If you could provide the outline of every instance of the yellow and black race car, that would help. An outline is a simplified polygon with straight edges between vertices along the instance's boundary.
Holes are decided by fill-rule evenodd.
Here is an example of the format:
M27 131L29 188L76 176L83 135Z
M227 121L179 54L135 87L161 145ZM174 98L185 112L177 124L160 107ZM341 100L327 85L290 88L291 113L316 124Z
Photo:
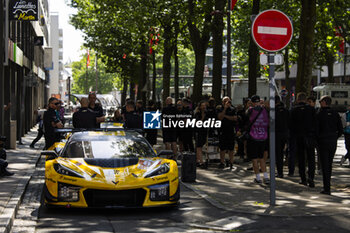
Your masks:
M133 130L113 129L113 131L87 131L73 132L57 155L57 150L43 151L41 155L46 155L48 159L45 164L45 176L44 195L46 205L51 206L78 207L138 207L177 206L180 196L178 172L178 168L175 161L162 158L156 155L152 148L143 136ZM62 147L62 142L56 145Z

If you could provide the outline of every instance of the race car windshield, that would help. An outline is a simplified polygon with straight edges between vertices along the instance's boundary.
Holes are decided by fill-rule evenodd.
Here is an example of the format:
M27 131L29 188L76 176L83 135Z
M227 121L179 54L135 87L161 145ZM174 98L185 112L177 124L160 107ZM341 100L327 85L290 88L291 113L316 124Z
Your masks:
M133 140L125 138L121 140L110 140L108 141L104 140L76 141L72 141L67 145L66 149L63 153L63 157L76 158L117 158L140 157L154 157L156 156L153 150L148 143L143 140Z

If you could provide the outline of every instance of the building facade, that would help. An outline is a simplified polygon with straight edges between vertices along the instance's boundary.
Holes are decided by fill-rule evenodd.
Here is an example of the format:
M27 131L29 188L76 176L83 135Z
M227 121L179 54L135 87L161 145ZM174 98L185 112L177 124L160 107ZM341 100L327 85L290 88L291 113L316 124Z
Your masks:
M37 19L33 21L33 16L29 16L13 8L14 2L19 3L16 5L25 4L29 2L17 0L5 1L1 1L0 6L8 10L0 12L1 23L0 28L0 32L3 36L0 39L0 54L3 54L4 59L0 66L0 135L4 135L8 138L6 146L14 148L18 139L21 143L21 137L36 124L36 117L33 111L43 106L47 99L47 95L48 73L45 68L45 61L46 48L49 43L49 27L49 7L48 0L37 0L34 10L37 15Z

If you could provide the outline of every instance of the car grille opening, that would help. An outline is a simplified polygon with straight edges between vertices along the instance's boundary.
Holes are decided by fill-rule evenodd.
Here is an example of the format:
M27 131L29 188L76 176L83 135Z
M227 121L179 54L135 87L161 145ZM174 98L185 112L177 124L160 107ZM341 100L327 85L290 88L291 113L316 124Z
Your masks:
M104 190L88 189L83 192L86 201L89 207L141 207L145 199L146 194L146 190L142 189L120 190Z

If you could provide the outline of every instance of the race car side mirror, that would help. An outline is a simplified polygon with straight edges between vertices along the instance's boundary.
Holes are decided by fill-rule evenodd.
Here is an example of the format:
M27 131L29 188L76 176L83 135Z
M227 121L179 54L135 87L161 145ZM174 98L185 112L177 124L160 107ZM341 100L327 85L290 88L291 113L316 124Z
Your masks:
M51 150L45 150L47 151L42 151L41 154L42 156L46 156L56 158L58 157L58 155L55 151Z

